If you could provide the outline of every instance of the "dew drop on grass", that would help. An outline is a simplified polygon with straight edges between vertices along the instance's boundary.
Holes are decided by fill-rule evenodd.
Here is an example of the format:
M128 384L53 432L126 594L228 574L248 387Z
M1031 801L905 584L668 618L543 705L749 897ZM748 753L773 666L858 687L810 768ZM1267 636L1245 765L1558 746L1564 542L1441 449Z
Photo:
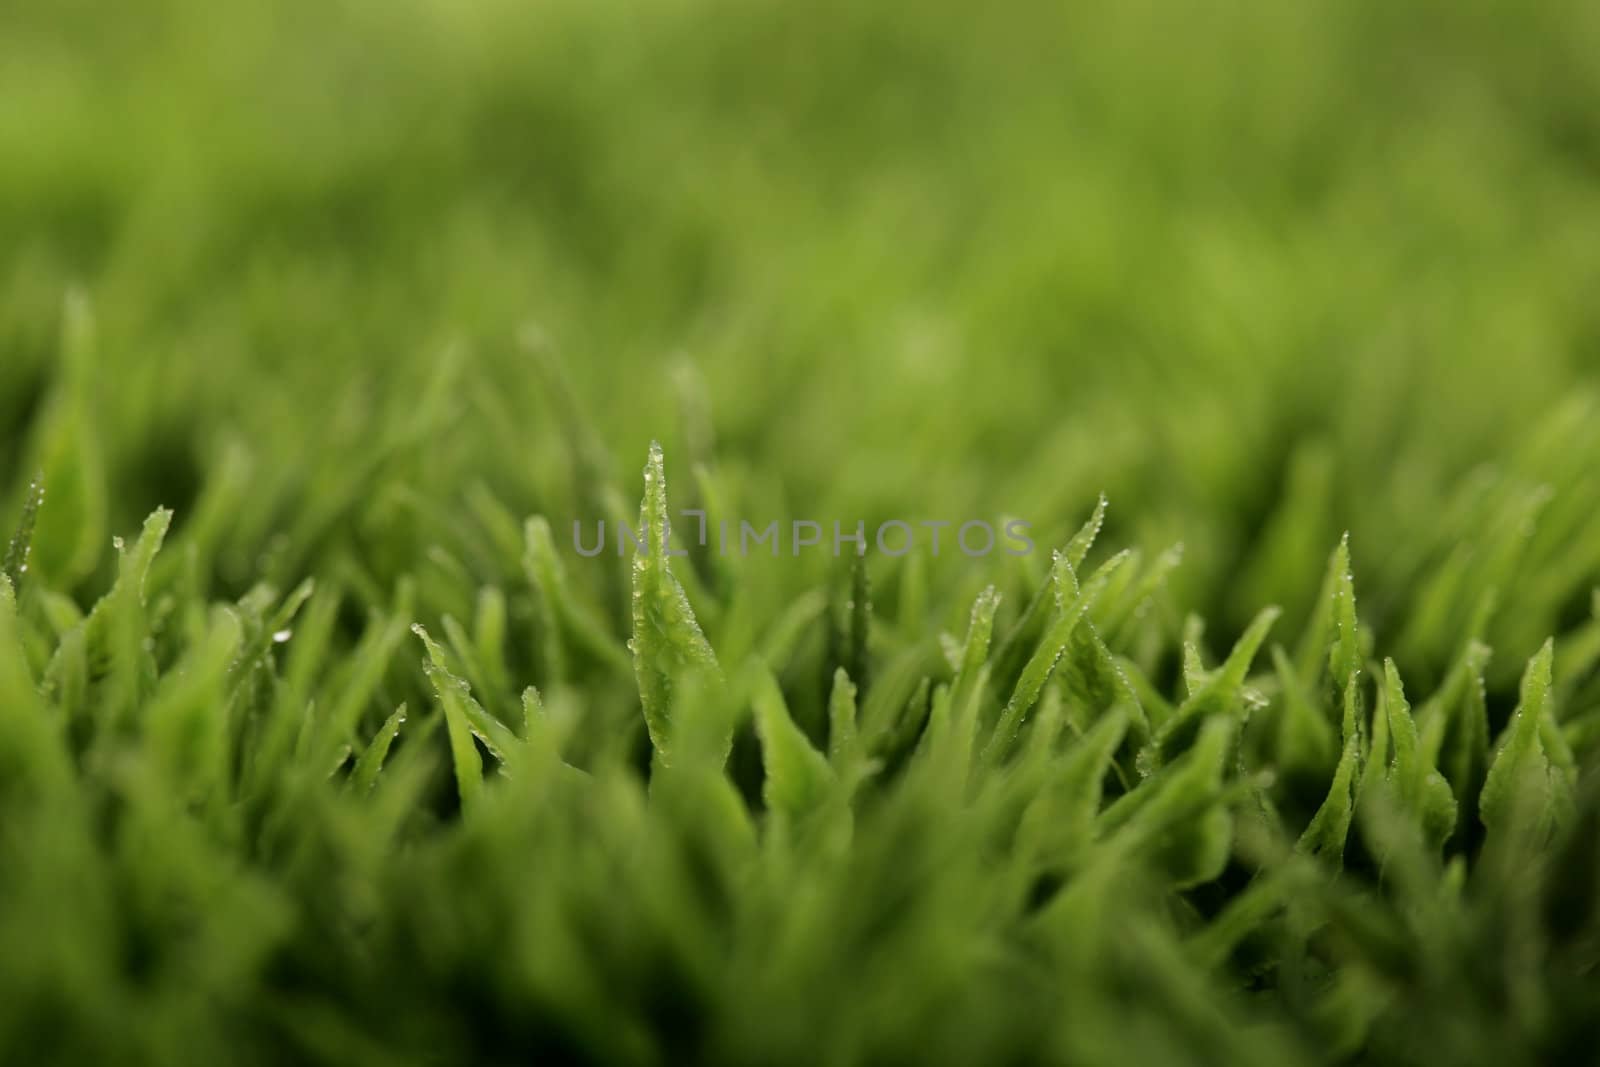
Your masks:
M277 644L283 644L288 642L293 636L293 632L290 628L275 632L272 636L272 641Z

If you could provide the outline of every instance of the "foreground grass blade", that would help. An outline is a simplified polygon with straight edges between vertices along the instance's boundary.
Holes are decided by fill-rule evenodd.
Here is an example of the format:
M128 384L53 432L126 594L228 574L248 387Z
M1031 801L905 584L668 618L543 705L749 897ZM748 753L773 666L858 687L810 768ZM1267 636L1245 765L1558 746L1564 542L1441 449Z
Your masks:
M22 580L26 573L38 512L43 501L44 489L42 475L35 478L30 482L15 532L9 542L3 559L0 563L0 571L8 580L13 590L20 588Z
M647 728L658 759L670 764L670 740L673 728L674 690L680 675L689 670L717 670L716 657L700 629L681 586L671 572L665 536L669 524L663 456L659 444L652 444L644 474L644 495L640 510L641 542L635 550L633 566L633 635L630 646Z
M1572 805L1572 782L1568 773L1547 751L1543 737L1552 683L1553 642L1548 640L1527 666L1521 685L1521 699L1498 745L1484 783L1478 810L1485 827L1502 833L1546 835L1569 816Z
M1002 758L1013 744L1026 716L1066 648L1073 631L1105 586L1110 577L1127 558L1126 552L1109 560L1084 582L1070 601L1063 604L1059 616L1046 633L1024 668L994 730L984 753L988 759ZM1076 586L1067 557L1061 556L1053 571L1058 588L1068 585Z

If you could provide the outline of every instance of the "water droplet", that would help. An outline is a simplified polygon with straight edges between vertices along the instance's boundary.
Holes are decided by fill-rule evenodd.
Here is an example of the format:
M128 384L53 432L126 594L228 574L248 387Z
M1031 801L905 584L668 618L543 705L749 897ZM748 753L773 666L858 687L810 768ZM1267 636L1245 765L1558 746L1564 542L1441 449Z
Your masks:
M293 631L289 629L285 629L277 632L272 635L272 640L274 643L281 644L288 642L293 636Z

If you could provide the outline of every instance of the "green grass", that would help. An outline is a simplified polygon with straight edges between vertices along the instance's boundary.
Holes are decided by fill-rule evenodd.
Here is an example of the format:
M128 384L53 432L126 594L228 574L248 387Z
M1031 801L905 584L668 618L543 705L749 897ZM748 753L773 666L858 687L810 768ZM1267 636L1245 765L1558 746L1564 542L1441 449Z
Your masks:
M1585 1059L1600 1036L1600 241L1600 16L1583 4L1325 2L1074 6L677 1L144 3L14 0L0 14L0 1061L24 1063L1218 1063L1518 1063ZM834 559L830 529L895 520L1030 522L1034 553L971 558L952 548ZM619 522L690 534L685 507L731 523L821 522L821 549L642 556L613 550ZM570 533L605 519L607 551L580 555Z

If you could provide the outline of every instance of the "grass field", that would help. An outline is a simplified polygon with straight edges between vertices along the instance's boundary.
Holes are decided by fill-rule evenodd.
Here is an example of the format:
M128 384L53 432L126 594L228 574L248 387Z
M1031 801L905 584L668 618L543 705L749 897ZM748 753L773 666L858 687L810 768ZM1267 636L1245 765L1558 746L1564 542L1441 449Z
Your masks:
M1584 1062L1600 1040L1600 6L1571 2L974 4L647 0L249 2L8 0L0 14L0 1063L1229 1064ZM1033 551L962 552L958 528L1026 529ZM671 520L673 554L615 549L620 534ZM719 551L720 523L779 531L779 546ZM794 548L795 521L817 523L819 545ZM863 523L867 551L833 541Z

